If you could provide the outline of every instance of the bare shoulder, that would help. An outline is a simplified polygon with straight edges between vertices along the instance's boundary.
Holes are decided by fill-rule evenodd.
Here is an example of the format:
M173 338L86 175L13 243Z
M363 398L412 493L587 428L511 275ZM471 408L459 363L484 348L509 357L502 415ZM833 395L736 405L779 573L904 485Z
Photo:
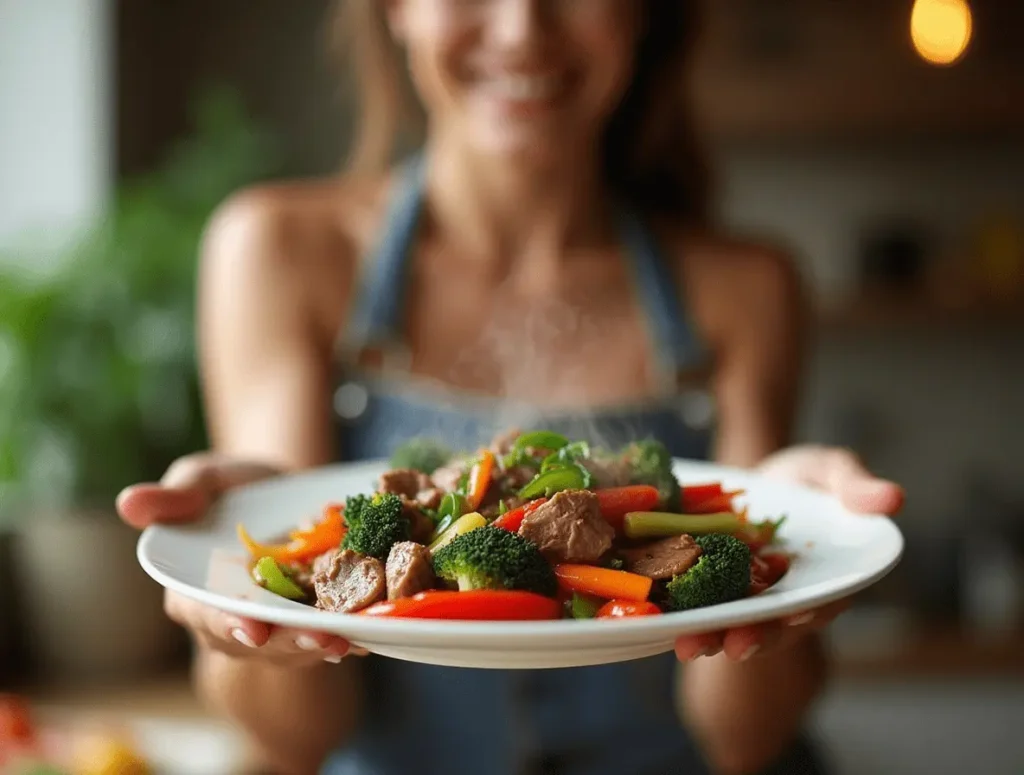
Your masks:
M201 276L212 291L227 289L241 294L261 288L274 290L275 295L314 312L335 310L351 289L357 267L381 210L385 181L354 181L339 178L266 184L240 190L223 202L211 216L204 233L201 249Z
M780 244L749 241L721 235L678 231L674 234L668 231L668 249L680 286L695 317L712 338L724 337L730 339L752 333L757 336L788 332L802 325L806 302L801 275L792 253Z

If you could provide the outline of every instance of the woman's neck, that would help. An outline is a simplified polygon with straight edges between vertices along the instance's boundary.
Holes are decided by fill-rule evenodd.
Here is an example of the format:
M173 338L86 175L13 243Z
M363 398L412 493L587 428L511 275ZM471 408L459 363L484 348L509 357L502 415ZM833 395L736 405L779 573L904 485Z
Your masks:
M558 161L542 168L510 160L506 163L489 158L483 159L462 147L438 141L429 144L426 150L426 198L432 221L446 242L471 255L500 263L515 262L553 263L569 250L607 244L611 236L609 196L600 174L597 153L581 148L567 149Z

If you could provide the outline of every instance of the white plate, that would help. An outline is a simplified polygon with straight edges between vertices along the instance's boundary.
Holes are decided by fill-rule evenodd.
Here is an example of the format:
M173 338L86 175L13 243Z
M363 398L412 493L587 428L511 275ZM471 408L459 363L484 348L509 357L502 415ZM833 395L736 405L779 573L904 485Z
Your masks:
M798 555L781 582L758 596L708 608L649 617L613 620L517 622L469 622L385 619L325 612L275 596L254 583L247 572L246 557L236 535L236 525L242 522L256 540L273 539L320 515L325 504L371 489L386 465L378 462L331 466L242 488L223 498L201 523L186 527L153 526L142 533L137 555L145 571L164 587L227 612L284 626L323 631L346 637L354 644L384 656L439 665L485 668L550 668L592 665L647 657L670 651L677 636L768 620L834 601L866 588L881 579L898 563L903 551L903 537L893 521L885 517L849 514L833 497L747 472L704 463L678 460L674 467L683 485L719 480L730 488L743 488L752 519L788 516L780 534L785 547Z

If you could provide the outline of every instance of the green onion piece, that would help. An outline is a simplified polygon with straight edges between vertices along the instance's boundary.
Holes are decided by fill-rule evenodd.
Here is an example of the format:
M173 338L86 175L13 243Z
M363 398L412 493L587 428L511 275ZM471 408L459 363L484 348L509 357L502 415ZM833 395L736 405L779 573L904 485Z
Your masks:
M461 495L457 493L446 493L443 498L438 508L437 514L440 521L444 521L447 518L456 519L464 514L467 504L465 498Z
M567 446L570 442L565 436L549 431L534 431L520 435L513 444L513 451L522 451L528 449L539 449L555 451Z
M498 508L498 516L504 515L508 510L505 500L500 500Z
M258 560L253 569L253 577L258 583L272 593L291 600L299 600L306 597L305 592L288 577L272 557L267 556Z
M597 598L579 593L574 593L570 603L570 613L574 619L590 619L595 617L602 604L601 600Z
M714 533L733 533L743 528L743 524L738 515L730 512L692 515L660 512L631 512L624 515L624 534L630 538L669 537L684 534L698 535Z
M555 493L562 490L579 489L586 489L589 472L577 465L571 465L541 473L519 491L519 497L530 499L543 496L550 497Z

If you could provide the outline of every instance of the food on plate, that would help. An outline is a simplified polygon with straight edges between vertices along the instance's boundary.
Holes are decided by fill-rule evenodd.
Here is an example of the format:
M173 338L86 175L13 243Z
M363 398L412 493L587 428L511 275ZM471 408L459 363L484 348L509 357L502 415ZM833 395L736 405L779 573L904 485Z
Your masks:
M783 518L753 523L737 501L744 493L716 482L682 483L674 476L671 456L663 444L653 439L638 440L618 450L600 449L547 430L506 433L475 454L455 454L438 442L417 438L398 450L372 490L326 506L320 522L294 531L281 543L257 543L240 525L237 533L251 557L253 579L273 594L326 611L380 617L479 620L605 619L655 615L723 604L762 592L778 582L789 568L790 556L776 547Z

